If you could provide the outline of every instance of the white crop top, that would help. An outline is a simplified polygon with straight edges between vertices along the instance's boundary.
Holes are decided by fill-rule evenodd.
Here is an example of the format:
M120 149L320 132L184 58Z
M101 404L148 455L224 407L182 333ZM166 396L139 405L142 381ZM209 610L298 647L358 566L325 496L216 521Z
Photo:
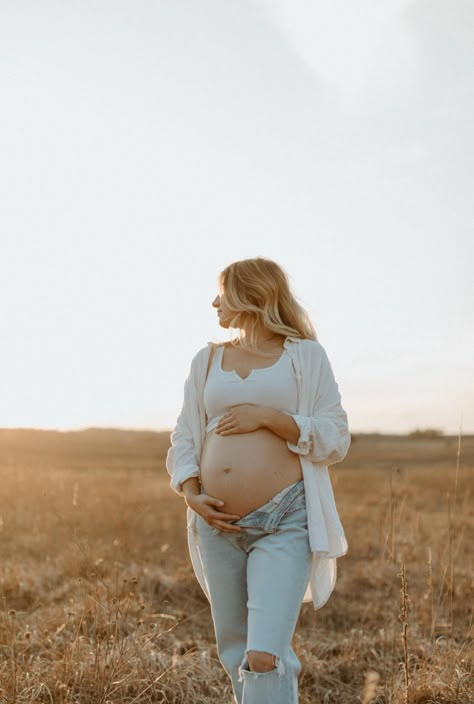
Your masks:
M208 420L206 428L206 434L216 426L220 418L231 406L239 404L256 404L266 406L289 413L297 413L297 389L296 378L291 359L285 349L275 364L268 367L253 369L245 379L241 378L235 370L222 370L222 361L224 345L219 345L216 350L204 389L203 401Z

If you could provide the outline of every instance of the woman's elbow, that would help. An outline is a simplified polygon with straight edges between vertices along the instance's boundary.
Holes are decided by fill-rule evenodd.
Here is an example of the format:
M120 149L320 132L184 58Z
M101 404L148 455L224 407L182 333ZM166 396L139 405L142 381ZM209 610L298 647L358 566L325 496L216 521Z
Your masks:
M342 436L339 451L339 457L337 461L340 462L344 460L349 450L351 443L351 435L348 429L347 429Z
M334 446L332 451L327 459L327 465L338 463L343 461L347 455L351 442L351 437L349 431L342 433L336 445Z

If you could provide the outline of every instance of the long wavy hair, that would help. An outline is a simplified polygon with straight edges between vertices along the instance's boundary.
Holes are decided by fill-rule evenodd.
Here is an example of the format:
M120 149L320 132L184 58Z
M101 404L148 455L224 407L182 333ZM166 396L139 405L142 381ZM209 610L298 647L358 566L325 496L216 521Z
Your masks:
M260 257L254 257L233 262L220 272L218 279L218 285L224 296L227 307L235 314L229 323L238 330L238 336L230 341L232 345L256 350L264 356L272 356L259 349L256 340L256 329L264 328L268 331L277 335L317 340L316 332L307 312L298 302L291 289L289 278L281 266L271 259ZM244 326L249 330L249 342L244 342L241 330Z

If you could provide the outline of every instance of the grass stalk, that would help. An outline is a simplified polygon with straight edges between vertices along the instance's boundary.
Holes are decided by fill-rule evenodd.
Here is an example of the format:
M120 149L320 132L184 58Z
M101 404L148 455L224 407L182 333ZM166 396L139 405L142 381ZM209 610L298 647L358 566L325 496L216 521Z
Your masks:
M404 700L405 704L409 704L409 661L408 638L408 601L407 584L405 566L405 562L402 561L401 566L401 570L399 574L401 578L400 599L400 611L399 618L402 624L402 633L401 635L403 648L404 680Z

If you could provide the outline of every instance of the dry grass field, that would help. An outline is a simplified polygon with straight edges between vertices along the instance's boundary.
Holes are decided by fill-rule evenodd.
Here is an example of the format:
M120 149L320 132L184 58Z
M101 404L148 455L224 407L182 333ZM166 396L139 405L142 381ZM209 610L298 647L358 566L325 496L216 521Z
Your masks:
M22 430L0 430L0 700L1 704L45 703L124 704L205 702L231 704L230 684L217 658L209 606L193 574L187 551L184 502L170 490L164 462L169 440L167 433L91 429L74 433ZM330 469L338 509L349 543L349 553L338 561L338 581L329 602L320 610L303 605L293 644L303 666L299 684L301 704L463 703L474 702L472 630L473 609L474 481L474 436L463 437L458 458L458 437L421 438L356 434L346 460Z

